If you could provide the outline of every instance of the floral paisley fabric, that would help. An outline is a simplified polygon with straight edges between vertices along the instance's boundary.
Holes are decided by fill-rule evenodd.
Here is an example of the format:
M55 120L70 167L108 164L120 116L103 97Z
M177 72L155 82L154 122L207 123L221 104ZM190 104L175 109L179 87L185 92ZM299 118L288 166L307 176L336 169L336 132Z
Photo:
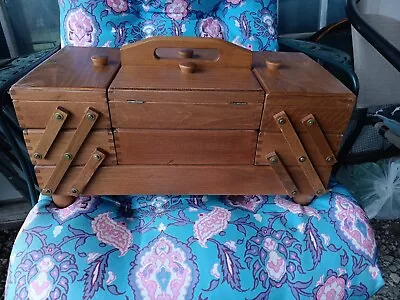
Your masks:
M79 46L120 47L128 43L132 43L153 36L192 36L221 38L254 51L265 50L277 50L277 0L257 0L253 1L247 0L59 0L61 22L61 39L63 45Z
M376 245L373 232L363 211L343 187L336 184L328 194L315 199L310 206L301 207L285 197L275 196L218 197L214 196L134 196L112 197L80 197L70 208L57 209L48 197L42 197L26 220L17 238L11 256L6 289L6 299L150 299L158 300L177 299L252 299L367 299L384 284L377 264Z

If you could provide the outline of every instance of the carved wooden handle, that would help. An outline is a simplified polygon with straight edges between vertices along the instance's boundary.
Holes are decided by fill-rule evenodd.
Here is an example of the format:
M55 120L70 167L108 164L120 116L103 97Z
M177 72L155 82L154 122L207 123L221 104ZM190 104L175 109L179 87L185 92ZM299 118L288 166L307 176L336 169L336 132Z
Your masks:
M182 49L178 51L178 55L182 58L192 58L194 53L193 49Z
M183 49L178 52L179 56L192 62L194 61L203 67L216 68L242 68L251 69L252 59L252 52L239 46L220 39L188 37L153 37L128 45L121 47L121 66L175 66L179 63L177 59L159 59L156 54L157 48L178 48ZM193 58L193 49L218 49L219 55L216 60L201 60Z

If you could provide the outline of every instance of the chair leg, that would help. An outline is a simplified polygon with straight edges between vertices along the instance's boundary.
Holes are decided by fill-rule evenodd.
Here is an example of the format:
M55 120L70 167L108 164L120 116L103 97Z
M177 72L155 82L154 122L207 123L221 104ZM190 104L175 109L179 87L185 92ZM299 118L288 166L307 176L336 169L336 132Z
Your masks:
M364 108L366 109L358 109L356 113L356 124L354 128L346 139L342 146L338 155L338 160L339 164L336 165L338 166L341 164L346 163L346 159L351 150L353 146L360 134L365 124L365 122L367 118L368 109Z

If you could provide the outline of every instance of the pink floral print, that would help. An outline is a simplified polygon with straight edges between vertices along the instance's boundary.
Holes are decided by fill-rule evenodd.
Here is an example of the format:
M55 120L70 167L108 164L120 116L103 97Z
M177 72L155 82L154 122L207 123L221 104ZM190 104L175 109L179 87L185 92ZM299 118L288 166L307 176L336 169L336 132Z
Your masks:
M111 245L120 250L121 256L125 255L128 251L132 243L132 236L131 232L127 229L125 225L116 222L109 217L109 213L99 214L93 221L92 224L92 228L98 239L106 244Z
M335 300L339 300L344 299L345 293L346 283L344 279L339 277L331 276L325 282L318 290L316 297L317 300L326 300L330 299Z
M200 28L200 35L201 37L205 37L218 38L223 39L224 37L223 27L221 25L220 21L211 17L204 19L201 21Z
M95 36L97 32L92 19L92 16L87 13L82 7L77 9L70 12L66 18L66 26L68 41L68 45L78 46L82 46L87 47L95 45Z
M297 214L304 214L305 216L316 217L319 221L320 217L318 211L313 208L309 206L302 206L298 204L291 201L285 199L281 197L277 196L275 199L275 203L280 207L289 211L292 213Z
M121 13L127 11L128 9L128 5L127 0L107 0L106 2L109 7L115 12L117 13Z
M169 18L170 18L174 20L181 20L185 18L188 14L188 3L184 0L174 0L166 6L166 12Z
M236 5L240 4L242 1L243 0L226 0L227 2L231 4Z
M202 247L207 248L206 244L207 240L217 234L226 229L227 225L231 215L231 212L226 209L219 207L215 207L209 214L200 214L199 219L195 222L194 227L194 236Z
M361 208L350 201L345 197L336 194L335 199L335 210L331 209L330 214L335 219L335 227L339 236L343 237L343 240L356 252L370 260L374 258L376 247L376 243L373 230L369 224L368 219L365 213Z

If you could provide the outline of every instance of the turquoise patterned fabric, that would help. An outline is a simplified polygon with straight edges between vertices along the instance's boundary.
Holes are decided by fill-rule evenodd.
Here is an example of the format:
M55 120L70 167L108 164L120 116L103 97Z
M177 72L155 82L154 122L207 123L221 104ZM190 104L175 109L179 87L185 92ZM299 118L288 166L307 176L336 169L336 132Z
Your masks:
M221 38L255 51L264 50L277 50L277 0L257 0L253 1L237 0L88 0L59 0L60 9L61 39L63 45L80 46L118 47L154 36L192 36Z
M276 196L221 197L211 196L158 196L82 197L66 209L57 209L48 197L42 197L30 213L18 236L12 253L6 289L6 299L155 299L159 300L184 299L276 299L367 299L384 284L377 264L376 247L373 231L364 212L344 188L336 184L331 192L314 200L310 206L303 207L294 203L286 197Z

